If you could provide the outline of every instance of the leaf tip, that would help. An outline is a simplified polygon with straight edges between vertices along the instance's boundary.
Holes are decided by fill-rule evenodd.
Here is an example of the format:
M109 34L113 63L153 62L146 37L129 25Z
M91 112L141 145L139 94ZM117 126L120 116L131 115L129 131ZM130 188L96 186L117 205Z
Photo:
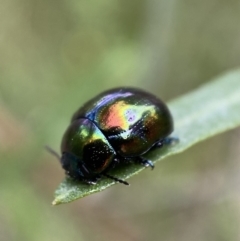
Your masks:
M58 203L55 199L54 201L53 199L52 204L54 206L58 205Z
M52 205L55 206L59 204L60 204L59 200L56 199L52 201Z

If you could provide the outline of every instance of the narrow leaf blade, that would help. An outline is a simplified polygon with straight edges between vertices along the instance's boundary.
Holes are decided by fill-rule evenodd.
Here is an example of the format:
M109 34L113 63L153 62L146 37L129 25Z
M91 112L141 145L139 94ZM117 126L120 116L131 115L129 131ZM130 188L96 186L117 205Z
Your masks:
M180 141L177 145L166 147L149 152L146 157L156 162L166 157L183 151L195 144L222 132L232 129L240 125L240 69L226 74L188 94L185 95L169 103L168 105L173 115L175 122L175 129L173 136L179 137ZM95 185L88 185L74 181L69 178L65 178L55 192L55 199L52 204L54 205L71 202L77 199L105 189L116 183L114 181L104 178ZM111 172L112 175L124 180L136 174L145 168L135 164L130 164L130 165L119 167Z

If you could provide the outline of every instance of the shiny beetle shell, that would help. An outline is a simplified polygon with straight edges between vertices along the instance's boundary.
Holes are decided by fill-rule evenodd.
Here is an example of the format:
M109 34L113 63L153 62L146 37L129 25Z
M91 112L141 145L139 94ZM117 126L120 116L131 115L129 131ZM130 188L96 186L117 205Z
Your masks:
M170 135L173 130L173 121L170 112L165 103L153 95L142 90L131 88L117 88L102 93L89 101L78 110L73 116L70 125L64 135L61 146L62 154L61 162L63 167L70 176L76 179L82 180L88 183L95 183L98 178L114 167L116 163L125 161L131 159L146 166L151 165L151 161L143 160L145 159L141 156L153 147L162 143L166 137ZM116 177L115 180L119 181Z

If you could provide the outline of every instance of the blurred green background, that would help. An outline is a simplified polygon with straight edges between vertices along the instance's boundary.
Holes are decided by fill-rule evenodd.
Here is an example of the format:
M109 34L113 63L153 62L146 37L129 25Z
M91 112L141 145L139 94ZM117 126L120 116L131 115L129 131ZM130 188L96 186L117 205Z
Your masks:
M240 240L240 174L240 130L235 130L221 135L199 144L184 153L158 163L153 173L147 170L129 180L132 186L117 185L100 193L89 196L67 205L52 207L53 192L63 178L64 173L56 159L47 153L43 148L46 143L58 151L62 136L74 111L84 102L101 91L116 86L136 86L147 90L168 101L196 88L213 77L225 71L240 66L240 2L236 0L227 1L219 0L202 1L176 0L61 0L41 0L30 1L0 0L0 241L22 240L27 241L81 240L96 241L121 240L130 241L161 240L167 241L206 240L213 241Z

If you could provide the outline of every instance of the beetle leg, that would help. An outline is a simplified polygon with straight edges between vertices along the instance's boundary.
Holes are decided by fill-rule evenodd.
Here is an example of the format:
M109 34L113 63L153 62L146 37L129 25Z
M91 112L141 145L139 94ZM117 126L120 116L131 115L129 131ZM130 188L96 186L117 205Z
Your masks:
M85 183L90 185L94 185L98 182L101 177L102 176L98 175L97 176L90 178L81 178L81 181Z
M113 160L114 166L120 163L120 159L117 157L116 156Z
M157 142L154 146L154 147L161 148L162 147L164 143L163 140L161 140Z
M166 137L164 140L164 145L174 145L178 143L179 143L179 138L175 137Z
M138 162L144 166L147 167L151 167L152 171L154 169L154 165L152 161L150 160L148 160L142 157L138 157L137 159L137 163Z
M115 181L121 183L125 185L129 185L129 183L125 181L110 175L105 173L100 174Z
M83 183L84 182L91 185L95 185L99 179L101 177L97 178L98 177L94 178L88 179L83 179Z
M106 169L109 170L110 170L116 167L120 162L120 158L119 157L115 157L108 168Z
M174 145L178 143L179 142L179 138L173 137L167 137L165 138L160 140L153 146L160 148L166 145Z

